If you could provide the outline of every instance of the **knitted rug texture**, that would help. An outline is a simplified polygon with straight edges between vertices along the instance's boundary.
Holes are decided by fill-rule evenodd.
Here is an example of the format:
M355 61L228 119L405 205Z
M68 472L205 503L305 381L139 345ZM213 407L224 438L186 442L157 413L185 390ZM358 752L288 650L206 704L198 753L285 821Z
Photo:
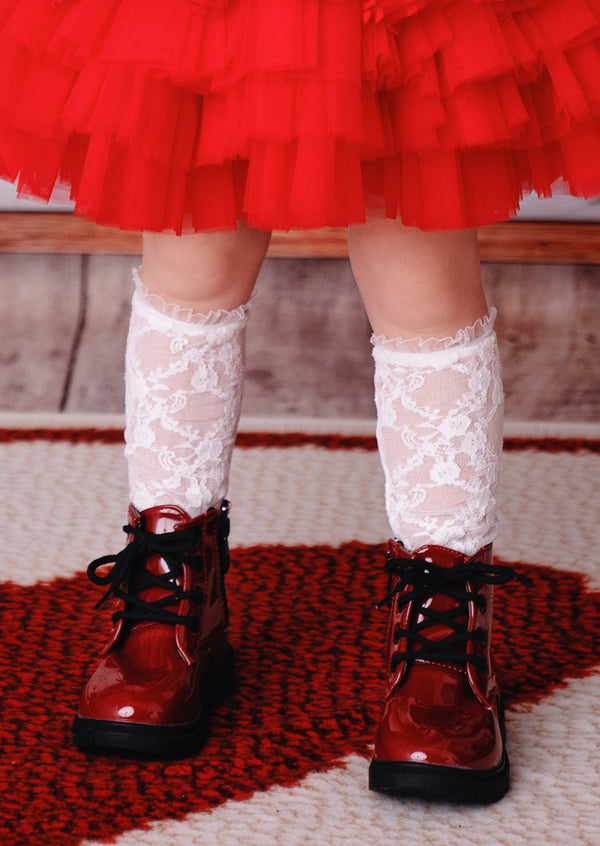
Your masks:
M212 713L209 743L193 759L162 762L80 753L70 742L71 722L83 683L94 666L109 631L109 612L92 610L102 591L89 583L84 572L90 559L122 549L127 497L121 418L0 415L0 466L5 519L0 564L0 842L7 846L89 846L108 842L126 846L202 844L265 846L280 844L430 844L444 846L600 843L598 760L600 746L600 532L596 499L600 477L600 425L511 424L506 431L500 503L501 525L494 558L531 577L531 585L512 584L496 591L494 645L505 697L513 787L504 801L489 807L454 807L380 796L367 791L367 768L380 702L386 617L374 607L387 588L383 567L388 530L383 505L383 484L371 423L309 420L243 420L231 475L232 563L228 579L233 641L239 662L239 690Z

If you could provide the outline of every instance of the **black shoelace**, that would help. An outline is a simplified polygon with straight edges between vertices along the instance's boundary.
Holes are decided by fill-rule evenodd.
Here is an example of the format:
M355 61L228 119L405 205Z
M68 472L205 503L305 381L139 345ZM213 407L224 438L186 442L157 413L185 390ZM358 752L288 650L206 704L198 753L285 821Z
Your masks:
M107 555L92 561L88 567L88 576L94 584L111 586L95 606L96 610L111 596L124 601L125 608L113 614L112 620L148 621L188 626L194 630L198 627L197 617L180 615L168 607L186 599L201 601L202 593L199 589L184 591L176 581L183 573L183 563L193 563L194 556L189 555L196 543L196 532L184 530L161 534L156 534L139 527L128 525L122 528L132 538L122 551L115 555ZM148 572L144 566L151 554L159 555L169 567L165 573L155 574ZM144 600L140 595L152 586L168 592L162 598L152 601ZM115 562L106 575L98 575L98 569L111 562Z
M393 641L396 645L402 638L406 638L406 650L395 654L391 662L392 673L401 662L418 660L463 665L471 663L482 672L487 671L486 663L483 657L469 653L468 644L475 642L483 643L487 635L480 627L470 632L464 622L469 616L468 603L473 602L484 613L486 604L485 598L480 594L467 588L467 582L476 582L492 585L500 585L516 579L525 583L531 582L528 578L503 565L488 565L478 561L459 563L447 569L422 559L396 559L389 553L386 562L386 569L390 576L390 583L396 578L396 582L377 607L388 606L395 600L399 613L410 603L414 603L407 628L397 626L393 633ZM435 595L443 595L455 601L453 607L441 612L427 605ZM439 625L446 627L452 632L441 639L427 638L427 629Z

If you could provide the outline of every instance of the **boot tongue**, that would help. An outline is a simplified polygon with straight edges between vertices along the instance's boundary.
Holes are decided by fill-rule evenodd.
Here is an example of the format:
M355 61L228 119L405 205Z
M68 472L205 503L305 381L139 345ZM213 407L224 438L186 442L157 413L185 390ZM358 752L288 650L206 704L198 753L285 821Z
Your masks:
M155 534L161 534L173 532L179 525L190 522L190 518L185 511L177 506L171 505L159 506L149 508L139 513L133 510L134 517L143 525L144 529Z
M417 613L417 606L443 614L449 611L456 609L459 603L456 599L447 596L440 592L433 590L431 594L413 606L412 615L413 624L419 624L428 619L423 613ZM423 546L414 552L412 557L427 561L445 569L449 569L459 563L464 561L465 556L452 550L441 547ZM422 636L432 641L439 641L456 633L456 629L441 622L436 622L425 627L421 631ZM466 628L468 624L468 613L453 617L453 622ZM456 587L460 589L461 584L457 583Z
M179 525L189 522L190 518L181 508L171 505L153 507L140 512L133 511L133 519L135 523L139 523L146 531L159 535L174 532ZM167 573L171 570L167 562L160 554L149 554L142 570L136 575L133 584L138 585L143 584L145 580L144 570L150 574L159 576ZM173 593L170 589L156 586L151 586L137 593L138 597L147 602L156 602ZM179 586L183 586L183 573L176 580ZM176 611L175 604L167 606L171 611Z

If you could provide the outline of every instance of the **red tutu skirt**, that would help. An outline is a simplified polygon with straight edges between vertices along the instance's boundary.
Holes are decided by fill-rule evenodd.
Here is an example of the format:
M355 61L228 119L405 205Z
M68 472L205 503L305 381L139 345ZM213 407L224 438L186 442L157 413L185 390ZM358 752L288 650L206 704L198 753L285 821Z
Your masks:
M237 219L267 230L345 225L377 212L426 229L462 228L505 219L515 212L524 191L548 195L559 178L573 195L600 195L600 0L222 0L0 0L0 176L17 182L20 193L50 199L57 185L68 185L78 213L95 221L128 229L183 232L234 228Z

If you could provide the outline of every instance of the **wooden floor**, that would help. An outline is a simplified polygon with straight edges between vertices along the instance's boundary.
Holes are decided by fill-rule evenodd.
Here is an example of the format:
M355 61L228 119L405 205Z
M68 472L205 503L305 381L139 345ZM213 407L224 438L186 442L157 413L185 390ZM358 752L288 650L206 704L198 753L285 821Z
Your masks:
M0 255L0 289L2 300L0 359L0 409L18 411L45 410L121 412L123 401L123 359L131 286L131 268L136 259L126 255L72 255L4 253ZM262 269L248 333L248 378L243 412L253 415L292 414L365 418L374 416L370 334L346 259L268 259ZM498 327L505 380L507 417L511 419L600 420L600 265L483 264L483 275L489 301L499 309Z

